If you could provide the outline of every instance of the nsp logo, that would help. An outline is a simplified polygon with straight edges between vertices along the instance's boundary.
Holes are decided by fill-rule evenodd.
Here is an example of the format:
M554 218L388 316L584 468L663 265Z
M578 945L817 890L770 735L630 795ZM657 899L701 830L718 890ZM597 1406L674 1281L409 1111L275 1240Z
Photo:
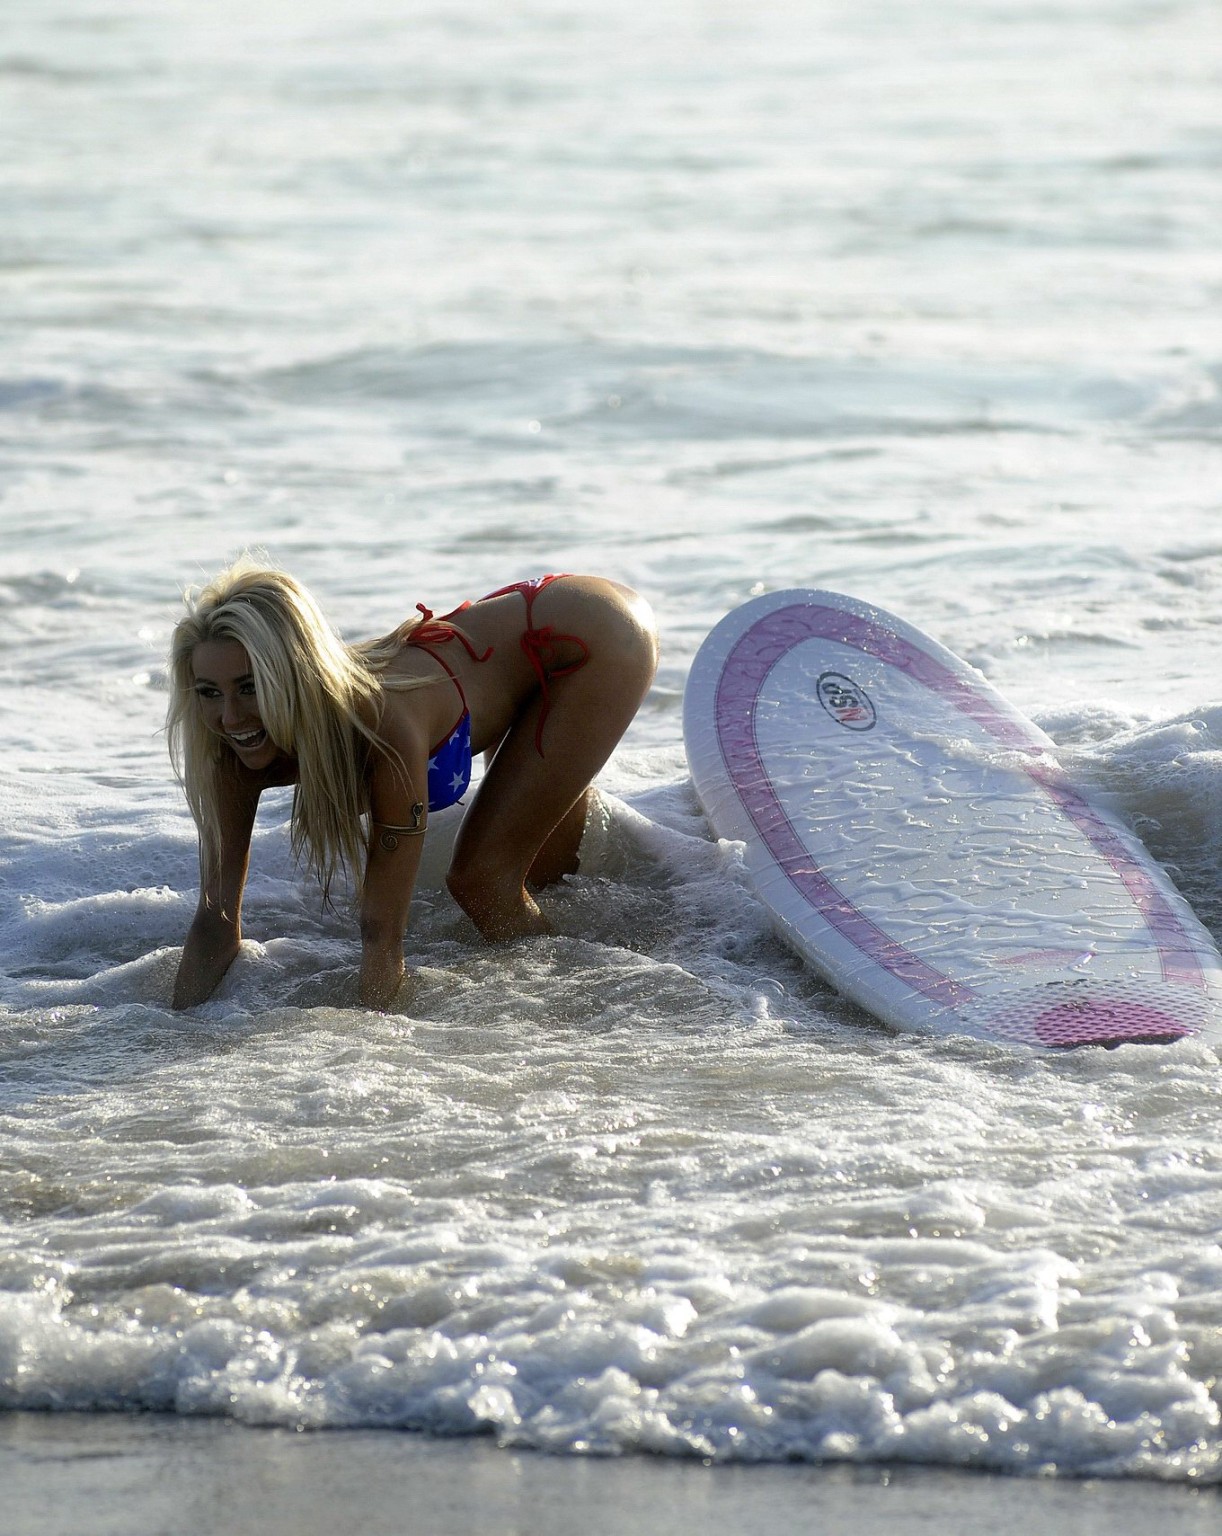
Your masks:
M849 677L835 672L825 672L817 679L816 690L818 699L825 711L841 726L856 731L865 731L873 728L876 723L876 711L866 692Z

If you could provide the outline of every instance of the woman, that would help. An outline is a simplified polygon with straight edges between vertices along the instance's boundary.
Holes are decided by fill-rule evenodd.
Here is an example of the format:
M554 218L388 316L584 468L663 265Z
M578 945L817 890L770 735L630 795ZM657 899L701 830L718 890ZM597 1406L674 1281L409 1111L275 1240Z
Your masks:
M404 976L403 938L429 812L457 802L468 785L472 753L494 753L459 830L447 879L451 893L487 939L503 939L550 931L526 884L542 885L575 870L592 782L639 708L657 667L657 636L649 606L627 587L592 576L549 576L511 586L438 619L425 608L386 637L352 647L342 643L306 590L288 575L243 561L225 571L196 597L175 629L171 654L170 751L200 833L201 893L177 974L173 1006L186 1008L210 996L239 951L241 902L258 799L265 787L295 784L291 841L327 892L336 873L347 868L357 887L362 945L359 996L366 1006L384 1008L394 999Z

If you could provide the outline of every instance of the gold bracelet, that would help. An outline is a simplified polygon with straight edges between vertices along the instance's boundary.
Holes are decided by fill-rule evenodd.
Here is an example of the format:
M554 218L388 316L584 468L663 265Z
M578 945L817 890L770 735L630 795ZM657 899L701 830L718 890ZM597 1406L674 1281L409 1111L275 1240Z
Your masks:
M398 846L398 835L415 836L424 835L428 824L421 822L425 807L423 802L414 802L411 807L413 821L411 825L397 825L373 821L370 826L383 829L379 841L382 848L392 853Z

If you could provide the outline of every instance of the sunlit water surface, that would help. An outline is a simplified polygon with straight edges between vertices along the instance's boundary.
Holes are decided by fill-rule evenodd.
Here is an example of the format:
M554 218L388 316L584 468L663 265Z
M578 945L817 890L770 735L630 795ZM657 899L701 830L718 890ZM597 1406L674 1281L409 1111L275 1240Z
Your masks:
M684 768L679 705L694 648L728 607L770 586L829 585L894 607L975 663L1054 736L1073 770L1128 817L1219 935L1221 326L1216 273L1222 34L1213 5L1187 0L749 6L742 0L512 5L114 0L14 0L0 50L7 156L0 406L0 1062L0 1406L169 1409L271 1424L404 1426L563 1451L922 1462L1217 1481L1222 1475L1222 1167L1217 1053L1198 1045L1057 1054L891 1034L838 998L771 938L733 847L711 843ZM665 652L656 687L602 782L618 798L578 877L547 899L556 937L488 950L441 891L446 830L436 830L408 942L417 985L400 1012L373 1016L355 1006L356 928L293 870L282 796L262 812L245 917L250 944L215 1000L186 1016L167 1008L174 961L196 898L194 835L165 758L163 653L181 589L248 544L295 570L354 638L539 570L597 570L639 586L659 611Z

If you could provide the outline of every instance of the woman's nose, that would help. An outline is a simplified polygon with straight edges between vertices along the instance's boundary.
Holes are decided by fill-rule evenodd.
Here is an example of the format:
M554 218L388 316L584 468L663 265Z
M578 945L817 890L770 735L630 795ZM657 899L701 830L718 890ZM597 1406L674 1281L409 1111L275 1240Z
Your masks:
M239 724L243 717L243 709L241 701L236 695L225 696L222 703L221 720L223 726L228 727Z

